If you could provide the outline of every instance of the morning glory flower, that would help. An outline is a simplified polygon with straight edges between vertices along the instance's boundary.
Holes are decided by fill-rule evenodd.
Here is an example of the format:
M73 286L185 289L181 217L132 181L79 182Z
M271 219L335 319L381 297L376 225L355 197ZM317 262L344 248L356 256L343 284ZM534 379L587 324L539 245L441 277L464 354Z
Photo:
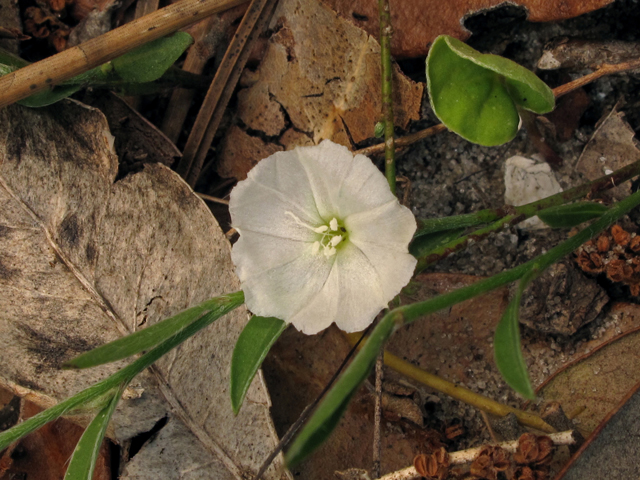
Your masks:
M256 315L281 318L306 334L314 334L334 323L347 333L365 329L409 281L417 262L408 252L408 245L416 229L415 218L407 208L401 205L391 192L384 176L368 158L362 155L354 155L346 148L325 139L320 145L276 153L258 163L231 192L230 207L232 223L241 236L232 249L232 258L245 295L247 307Z

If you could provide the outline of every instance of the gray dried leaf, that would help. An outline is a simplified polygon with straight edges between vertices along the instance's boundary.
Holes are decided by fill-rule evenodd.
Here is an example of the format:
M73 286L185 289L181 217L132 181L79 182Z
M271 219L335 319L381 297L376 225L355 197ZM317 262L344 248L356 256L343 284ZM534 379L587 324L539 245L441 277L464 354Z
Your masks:
M107 122L99 111L68 100L49 108L34 110L13 106L0 110L0 312L0 384L46 408L116 371L125 361L85 371L61 371L59 365L77 354L158 321L213 296L240 289L231 264L229 243L205 205L175 173L160 164L145 165L144 170L116 182L117 160L112 150ZM269 414L270 399L260 376L255 382L239 416L233 416L228 393L229 358L236 339L247 320L246 310L238 309L179 347L139 377L121 403L112 423L111 436L119 441L150 429L159 419L168 416L172 430L162 435L173 439L175 430L199 447L184 450L168 444L168 454L180 465L209 465L208 478L244 478L246 472L255 472L277 441ZM280 462L271 469L267 478L281 478ZM182 478L185 469L177 467L175 476L167 474L161 478Z

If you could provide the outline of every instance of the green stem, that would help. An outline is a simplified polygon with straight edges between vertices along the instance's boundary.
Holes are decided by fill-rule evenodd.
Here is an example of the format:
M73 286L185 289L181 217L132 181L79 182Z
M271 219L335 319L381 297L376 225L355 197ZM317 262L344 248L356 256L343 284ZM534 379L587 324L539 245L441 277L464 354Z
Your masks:
M137 375L174 348L214 321L217 317L205 315L197 320L130 364L104 380L91 386L86 389L48 409L5 431L0 434L0 451L16 440L67 413L88 404L94 405L98 400L109 400L114 389L123 388ZM233 300L236 307L241 305L244 301L243 291L227 295ZM98 407L105 408L98 401Z
M396 194L396 176L395 153L394 128L394 122L392 96L392 69L390 39L392 32L389 4L388 0L378 0L380 24L381 66L382 78L381 90L382 98L382 114L384 126L385 150L385 174L392 193Z
M585 197L591 197L601 191L608 189L640 174L640 160L609 175L604 176L594 181L528 204L516 207L505 207L498 209L487 209L474 213L445 218L430 219L419 223L419 229L417 235L431 233L445 230L480 225L492 222L492 224L455 239L441 246L426 252L418 258L417 274L432 264L451 254L464 249L471 240L478 241L497 231L520 222L535 215L542 210L554 206L558 206Z
M295 440L286 456L287 464L293 465L300 461L330 433L330 429L337 423L337 418L344 410L348 401L371 370L378 353L392 333L398 328L421 317L449 307L517 280L534 270L540 272L577 248L589 239L594 237L618 219L640 204L640 192L636 192L614 206L591 225L545 254L510 270L452 292L438 296L426 301L396 308L387 313L373 330L368 340L345 371L325 397L314 414Z

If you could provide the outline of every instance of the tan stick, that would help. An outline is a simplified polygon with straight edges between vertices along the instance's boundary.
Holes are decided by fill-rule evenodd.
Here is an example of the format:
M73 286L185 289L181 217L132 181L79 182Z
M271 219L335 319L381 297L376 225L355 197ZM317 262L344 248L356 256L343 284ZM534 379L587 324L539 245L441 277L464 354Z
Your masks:
M4 107L38 92L62 82L111 60L146 43L164 36L208 16L246 2L246 0L182 0L81 44L11 73L0 78L0 108Z
M450 453L449 458L450 465L459 465L473 461L483 447L479 447L461 451ZM416 471L415 467L412 466L383 476L378 480L411 480L421 478L420 474ZM566 431L547 435L553 441L554 445L573 445L576 441L572 431ZM511 442L500 443L499 446L505 450L512 453L516 451L519 442L516 440Z

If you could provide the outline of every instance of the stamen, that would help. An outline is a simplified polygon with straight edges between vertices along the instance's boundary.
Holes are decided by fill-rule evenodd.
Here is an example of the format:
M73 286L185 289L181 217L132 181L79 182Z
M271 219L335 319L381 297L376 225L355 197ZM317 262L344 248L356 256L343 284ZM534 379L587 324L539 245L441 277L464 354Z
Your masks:
M319 233L323 233L328 230L329 227L326 225L322 225L314 229L314 232Z
M296 215L289 211L285 211L285 215L288 215L292 217L296 223L317 233L321 233L323 232L318 232L317 229L301 221ZM325 229L326 230L326 226L323 226ZM319 227L317 228L321 228L323 227Z
M329 225L332 231L337 231L338 229L338 222L336 218L335 217L330 221Z
M333 247L325 247L323 252L326 258L334 255L336 254L336 249Z
M336 235L338 236L334 236L330 241L329 244L333 247L337 246L342 240L342 236L340 235Z
M314 254L314 255L318 253L320 249L321 245L319 241L317 241L313 243L312 248L312 254Z

